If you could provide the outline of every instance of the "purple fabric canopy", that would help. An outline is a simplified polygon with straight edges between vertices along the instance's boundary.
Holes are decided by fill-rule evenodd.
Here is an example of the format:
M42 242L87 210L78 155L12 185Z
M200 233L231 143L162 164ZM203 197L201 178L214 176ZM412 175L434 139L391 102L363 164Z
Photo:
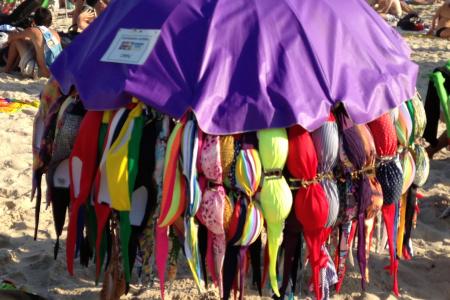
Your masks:
M312 132L327 120L330 108L342 100L354 123L366 123L414 95L418 67L409 60L410 50L398 33L386 23L362 0L337 1L333 0L258 0L183 0L135 0L131 1L114 1L106 11L58 57L50 69L65 93L74 84L87 108L93 110L114 109L122 106L130 101L130 96L135 96L156 109L179 119L188 109L194 110L201 129L210 134L225 134L279 127L287 127L297 123ZM114 38L119 28L161 29L160 38L146 62L142 66L99 62Z

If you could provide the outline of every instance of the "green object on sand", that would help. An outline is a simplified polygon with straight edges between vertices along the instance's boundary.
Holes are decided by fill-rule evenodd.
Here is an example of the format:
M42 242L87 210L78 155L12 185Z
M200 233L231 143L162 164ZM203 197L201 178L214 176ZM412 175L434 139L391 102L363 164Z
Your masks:
M0 284L0 290L17 290L16 286L11 282L6 280L3 280Z
M443 109L445 119L447 130L447 136L450 140L450 124L449 103L450 105L449 96L450 96L447 92L444 85L445 79L443 75L440 71L435 71L437 72L432 73L431 78L433 80L441 105ZM450 70L450 62L449 60L445 66L445 67Z
M3 280L0 284L0 299L3 300L19 300L17 299L24 300L45 300L45 298L39 296L34 294L28 293L17 288L14 283L8 280Z

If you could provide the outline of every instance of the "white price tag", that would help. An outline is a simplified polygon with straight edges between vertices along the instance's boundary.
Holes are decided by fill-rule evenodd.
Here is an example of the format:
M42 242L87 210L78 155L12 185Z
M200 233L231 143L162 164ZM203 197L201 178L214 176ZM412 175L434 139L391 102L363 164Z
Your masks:
M101 61L106 62L141 65L145 62L153 49L160 34L160 30L146 29L120 29L117 34L112 43L101 59Z

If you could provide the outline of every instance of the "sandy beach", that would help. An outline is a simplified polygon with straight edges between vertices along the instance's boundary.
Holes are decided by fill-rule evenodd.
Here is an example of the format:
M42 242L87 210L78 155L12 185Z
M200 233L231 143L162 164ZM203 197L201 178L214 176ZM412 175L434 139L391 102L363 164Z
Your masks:
M37 242L33 240L35 203L30 201L32 166L32 150L31 146L33 119L37 109L28 106L19 112L12 114L0 113L0 246L0 280L7 278L13 280L18 287L50 299L98 299L100 287L95 286L94 265L84 268L75 261L75 276L71 277L66 270L65 253L65 243L66 231L62 234L61 249L57 260L53 260L53 247L55 240L51 208L46 209L43 204ZM419 190L425 197L420 203L420 213L416 228L412 233L415 256L412 261L401 261L399 269L399 283L401 299L450 299L450 218L444 219L437 218L450 205L450 151L444 150L437 154L431 164L431 170L428 182ZM390 262L386 252L381 255L372 253L369 262L371 273L370 281L364 294L360 289L360 276L356 266L350 266L341 293L331 299L397 299L391 292L391 279L382 268ZM417 84L420 95L425 99L428 83L428 76L433 69L444 64L450 57L450 41L422 35L404 34L406 40L413 51L412 58L420 67L420 73ZM47 80L26 80L17 75L8 75L0 72L0 97L30 101L38 99L38 94ZM176 281L172 285L166 299L199 299L200 297L182 257ZM160 299L158 282L149 290L139 287L134 280L129 294L122 299ZM415 6L421 16L429 23L437 5ZM306 291L309 269L303 277L302 288L302 298L313 296ZM202 295L201 299L218 299L216 290L211 287L206 295ZM259 299L255 291L249 288L246 299ZM270 299L269 289L265 289L263 299ZM444 131L444 124L440 124L440 130ZM63 25L68 21L59 21Z

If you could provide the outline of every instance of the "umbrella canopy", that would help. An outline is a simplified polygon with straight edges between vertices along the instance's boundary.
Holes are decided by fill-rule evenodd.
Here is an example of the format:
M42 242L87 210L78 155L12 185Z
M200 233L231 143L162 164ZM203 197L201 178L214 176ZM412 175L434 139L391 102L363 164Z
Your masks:
M364 0L335 1L329 0L280 0L249 1L245 0L191 0L177 1L141 0L137 1L114 1L106 11L58 57L51 70L65 92L75 85L87 109L98 110L118 108L129 102L133 95L156 109L173 117L180 118L187 110L193 110L203 131L210 134L227 134L300 124L309 131L316 129L327 120L330 108L342 100L353 121L358 124L368 122L413 96L418 68L409 58L410 50L400 36L370 8ZM120 28L161 29L160 36L150 55L142 65L117 64L100 61Z

